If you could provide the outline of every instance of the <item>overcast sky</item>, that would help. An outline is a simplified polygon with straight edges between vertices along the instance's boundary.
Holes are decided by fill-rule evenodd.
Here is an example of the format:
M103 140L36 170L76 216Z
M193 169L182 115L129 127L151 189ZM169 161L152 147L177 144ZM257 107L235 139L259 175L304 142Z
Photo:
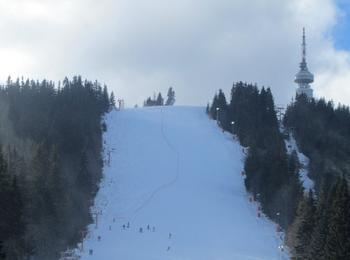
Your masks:
M294 94L296 86L293 80L301 58L300 50L302 26L306 26L308 47L307 56L310 71L315 74L314 92L317 97L324 96L335 101L350 104L350 47L347 27L349 19L347 0L159 0L0 0L0 80L4 81L9 74L13 77L22 76L38 79L46 78L54 80L78 74L86 78L104 83L126 101L127 105L141 104L146 97L161 90L165 96L168 86L173 86L177 93L177 104L204 105L220 87L228 94L234 81L244 81L271 87L277 103L288 103Z

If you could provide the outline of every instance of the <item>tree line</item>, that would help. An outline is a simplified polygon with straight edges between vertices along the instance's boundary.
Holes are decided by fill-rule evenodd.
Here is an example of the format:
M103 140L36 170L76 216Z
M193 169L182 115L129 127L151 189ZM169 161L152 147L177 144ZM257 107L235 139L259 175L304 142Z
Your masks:
M350 115L348 107L342 106L335 108L331 102L326 102L323 98L317 101L313 99L309 100L304 96L297 96L295 102L289 105L284 116L283 123L288 132L293 133L302 152L310 158L310 176L315 182L315 193L304 191L298 176L300 165L295 151L289 155L286 150L284 140L287 136L281 133L277 118L272 94L269 88L260 88L255 85L238 82L233 85L229 103L221 90L215 95L211 104L207 106L207 112L211 118L215 119L223 129L236 135L242 146L247 147L248 151L244 166L245 176L245 186L255 199L260 202L264 213L282 227L286 234L286 243L290 247L293 259L350 259L350 203L348 190L349 162L349 140Z
M334 106L333 102L322 99L309 99L303 95L299 95L287 108L283 124L293 133L302 152L310 158L309 174L315 183L315 195L310 194L302 199L299 206L297 217L291 228L290 244L296 259L350 259L350 200L349 195L350 159L350 112L349 107L342 105Z
M107 129L101 117L115 105L114 94L109 95L107 87L101 85L97 82L84 81L79 77L74 77L70 81L67 77L57 85L50 81L45 80L41 81L18 79L14 81L9 78L6 84L0 87L0 209L0 258L11 259L22 259L33 255L37 259L58 259L60 252L75 246L81 240L88 223L93 222L90 209L102 175L102 132Z
M164 99L160 91L157 96L154 94L153 98L149 97L144 101L144 107L151 106L164 106L162 105L170 106L174 105L175 101L175 92L171 86L168 90L167 95L167 99L164 103Z

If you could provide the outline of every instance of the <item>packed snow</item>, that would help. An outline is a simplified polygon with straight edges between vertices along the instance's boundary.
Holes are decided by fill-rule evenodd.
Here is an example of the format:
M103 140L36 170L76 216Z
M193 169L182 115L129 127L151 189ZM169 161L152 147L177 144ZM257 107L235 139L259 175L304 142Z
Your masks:
M108 129L104 136L105 148L105 159L104 176L92 210L95 217L95 223L88 227L89 232L76 252L83 259L107 260L111 259L134 260L203 260L288 259L286 252L281 249L281 234L276 232L276 225L262 215L258 217L258 204L250 201L250 195L246 193L241 173L243 168L244 156L241 146L227 133L223 133L217 126L214 121L209 119L202 108L194 107L154 107L113 111L106 116L106 120Z
M292 133L290 131L288 134L288 139L285 139L285 143L287 151L288 154L292 154L293 151L295 151L297 155L300 164L299 175L300 182L302 183L305 192L308 193L310 189L314 191L314 183L308 176L309 158L302 153L299 149L297 145L296 141Z

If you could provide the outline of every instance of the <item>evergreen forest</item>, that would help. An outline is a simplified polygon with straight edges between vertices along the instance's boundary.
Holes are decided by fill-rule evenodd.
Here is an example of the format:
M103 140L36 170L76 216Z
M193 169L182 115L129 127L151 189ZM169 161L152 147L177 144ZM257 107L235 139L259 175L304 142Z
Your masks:
M286 233L285 242L289 246L293 259L350 259L350 199L349 195L350 115L349 107L341 105L336 106L330 101L310 99L303 95L298 96L287 108L283 119L279 122L271 90L263 87L259 89L256 85L238 82L232 86L229 102L221 89L215 95L211 104L208 104L206 111L212 119L217 120L220 127L236 136L242 146L246 148L247 153L244 167L245 183L246 188L253 198L261 203L263 213L278 224ZM296 152L287 153L284 140L291 134L295 137L299 148L310 160L308 168L309 176L315 183L315 190L305 190L299 178L300 165Z
M59 252L75 246L81 240L85 233L86 225L92 222L90 207L97 191L102 174L103 159L102 154L102 133L107 129L103 121L103 115L114 107L114 94L109 95L107 87L95 82L84 80L78 76L71 79L65 79L57 85L47 80L39 81L21 79L13 80L9 78L6 84L0 88L0 209L0 258L9 259L23 259L34 255L36 259L59 259Z

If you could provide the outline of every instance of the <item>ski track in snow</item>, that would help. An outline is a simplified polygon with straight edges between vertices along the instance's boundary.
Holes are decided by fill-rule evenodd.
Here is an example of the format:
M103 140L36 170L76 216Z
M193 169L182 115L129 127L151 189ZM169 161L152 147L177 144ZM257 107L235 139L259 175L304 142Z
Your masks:
M280 251L278 247L283 243L277 233L275 224L263 216L257 217L257 204L249 202L249 196L245 190L243 179L240 174L243 168L244 158L240 145L232 139L230 134L222 132L213 121L208 119L202 107L154 107L113 111L106 116L108 130L104 135L105 146L104 151L106 161L110 158L110 163L105 165L103 178L91 212L100 212L97 222L88 227L89 232L80 248L75 250L82 259L111 260L115 259L130 260L259 260L288 259L287 254ZM130 227L123 228L129 221ZM93 250L93 254L89 255L89 249Z

